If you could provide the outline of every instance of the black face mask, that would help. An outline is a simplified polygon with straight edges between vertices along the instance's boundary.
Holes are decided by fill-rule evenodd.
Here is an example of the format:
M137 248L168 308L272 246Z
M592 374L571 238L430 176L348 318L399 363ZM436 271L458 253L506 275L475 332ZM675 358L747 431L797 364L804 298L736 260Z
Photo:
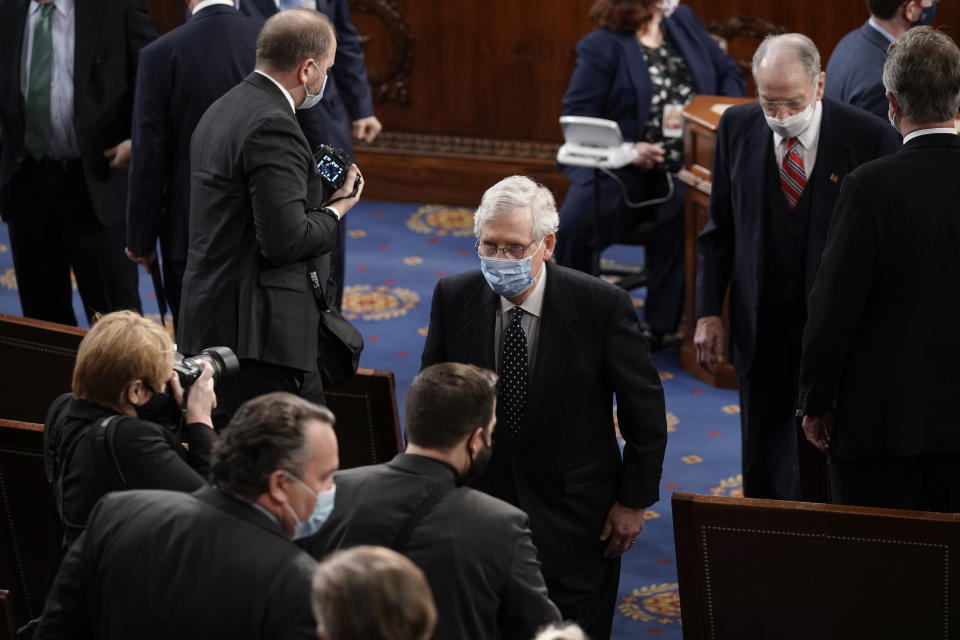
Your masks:
M470 464L467 470L458 476L457 481L458 486L468 485L471 484L482 475L488 465L492 452L492 442L487 442L481 437L484 446L475 456L470 452L468 444L468 455L470 458Z
M175 427L179 421L180 411L172 395L165 391L161 392L155 391L149 386L145 384L144 386L153 392L153 396L146 402L140 405L134 405L138 418L142 420L157 423L169 427Z

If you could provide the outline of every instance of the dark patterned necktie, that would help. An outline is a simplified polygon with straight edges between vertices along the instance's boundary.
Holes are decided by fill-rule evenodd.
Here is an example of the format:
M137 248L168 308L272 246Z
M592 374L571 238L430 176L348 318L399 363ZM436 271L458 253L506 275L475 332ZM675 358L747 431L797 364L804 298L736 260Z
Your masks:
M802 158L799 153L797 147L799 143L798 138L787 139L786 146L780 171L782 189L790 211L794 211L807 183L807 179Z
M32 52L29 73L29 82L26 99L26 117L24 139L25 148L34 158L39 159L47 154L52 134L51 111L51 83L53 51L51 17L55 5L51 2L40 6L40 14L35 24L33 36Z
M503 408L507 429L515 439L518 435L520 424L526 407L528 390L527 369L527 345L526 338L521 322L524 312L518 305L511 312L511 321L505 333L500 379L500 403Z

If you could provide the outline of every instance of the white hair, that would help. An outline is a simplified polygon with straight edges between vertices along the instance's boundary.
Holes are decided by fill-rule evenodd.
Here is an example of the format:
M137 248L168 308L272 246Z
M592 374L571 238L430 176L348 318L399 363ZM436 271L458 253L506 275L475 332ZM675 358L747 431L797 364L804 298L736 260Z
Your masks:
M756 82L758 69L765 58L782 50L789 53L795 63L801 66L807 74L812 84L816 85L821 71L821 58L817 47L809 37L798 33L789 33L780 35L768 36L761 42L752 59L752 74Z
M483 223L493 218L509 214L519 207L529 206L533 217L533 229L534 241L539 241L549 234L556 232L559 226L559 219L554 198L549 189L525 176L513 175L500 181L485 191L474 218L474 232L476 237L480 237Z
M580 626L575 623L566 623L562 624L552 624L540 629L533 640L590 640Z

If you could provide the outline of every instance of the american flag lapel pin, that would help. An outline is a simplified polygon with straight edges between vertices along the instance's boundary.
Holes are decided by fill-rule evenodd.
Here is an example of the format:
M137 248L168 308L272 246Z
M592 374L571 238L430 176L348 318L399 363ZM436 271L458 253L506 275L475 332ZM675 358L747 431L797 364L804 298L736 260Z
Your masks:
M835 183L839 183L839 178L837 174L835 173L831 173L829 178L831 182Z

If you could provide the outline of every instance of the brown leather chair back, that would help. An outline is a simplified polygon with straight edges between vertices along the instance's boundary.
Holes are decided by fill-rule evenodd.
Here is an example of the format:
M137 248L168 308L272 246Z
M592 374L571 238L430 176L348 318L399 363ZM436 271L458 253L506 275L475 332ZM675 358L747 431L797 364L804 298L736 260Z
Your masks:
M684 638L718 639L793 638L843 639L856 638L956 638L960 632L957 557L960 547L960 515L705 496L675 492L672 501Z
M327 404L338 420L335 429L338 438L340 465L342 469L385 462L404 449L398 414L394 376L392 371L360 369L357 376L350 382L326 391Z

